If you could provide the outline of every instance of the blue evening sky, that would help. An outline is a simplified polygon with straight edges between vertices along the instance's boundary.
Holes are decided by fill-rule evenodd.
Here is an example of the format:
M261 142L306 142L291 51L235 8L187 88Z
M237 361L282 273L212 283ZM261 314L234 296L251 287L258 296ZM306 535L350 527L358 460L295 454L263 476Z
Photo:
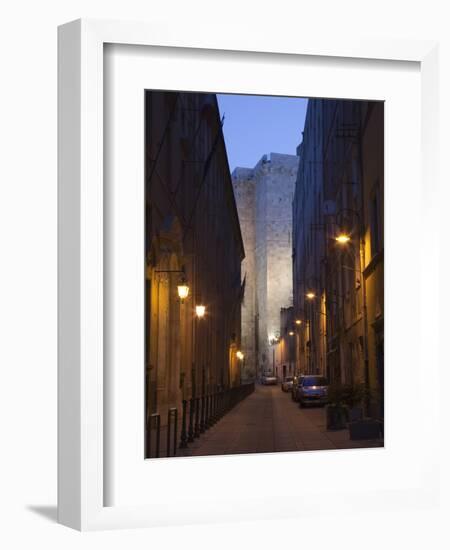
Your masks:
M217 94L221 116L226 115L223 128L231 172L236 167L244 167L253 168L263 155L273 152L288 154L296 154L296 147L301 141L301 134L303 130L307 104L307 99L266 96Z

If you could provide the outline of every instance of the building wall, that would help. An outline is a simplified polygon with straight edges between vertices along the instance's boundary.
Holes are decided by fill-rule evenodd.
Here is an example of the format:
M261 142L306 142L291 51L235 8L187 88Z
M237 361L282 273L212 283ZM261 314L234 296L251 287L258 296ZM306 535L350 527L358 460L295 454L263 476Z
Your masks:
M245 252L245 257L241 265L242 278L245 279L245 288L241 311L241 334L242 348L245 358L245 378L254 379L257 350L256 339L256 326L255 317L256 313L255 270L256 255L255 251L256 233L255 221L256 181L253 170L245 168L236 168L233 173L233 185L238 211Z
M326 279L326 291L330 298L328 339L330 349L334 349L333 359L328 366L328 374L334 380L352 384L364 382L365 377L364 368L364 335L363 284L361 273L361 247L364 219L362 208L362 190L360 149L361 141L361 102L345 101L328 101L326 105L324 128L326 139L326 145L324 149L324 184L328 198L334 204L335 214L332 219L334 226L328 229L331 233L327 248ZM351 241L345 246L337 244L334 238L339 231L351 236Z
M253 169L237 168L232 175L234 188L246 253L246 259L243 265L246 281L242 319L243 349L246 356L247 373L250 378L273 370L273 350L268 341L280 334L280 307L289 307L292 303L292 200L298 165L298 156L271 153L270 158L264 155Z
M295 331L294 308L293 306L286 308L281 308L280 313L280 339L277 345L276 362L276 373L278 380L282 381L288 376L293 376L295 371Z
M175 407L180 411L182 400L201 395L219 387L228 387L240 383L239 368L235 355L241 345L241 263L244 251L216 97L212 94L163 92L146 92L146 176L145 189L146 211L146 362L147 414L160 413L162 425L166 424L169 407ZM178 298L177 287L183 274L179 270L183 270L191 291L184 303ZM204 319L196 319L195 306L199 304L207 306Z
M384 382L383 335L383 236L384 108L381 102L309 99L303 141L299 147L300 163L293 206L294 306L294 315L303 321L297 332L296 365L298 372L319 372L327 375L332 383L365 384L373 395L370 414L383 415L382 396ZM339 233L348 235L351 239L346 245L338 244L335 238ZM305 295L310 289L314 289L315 298L308 300Z
M326 353L324 347L325 330L323 314L324 306L324 296L322 290L324 283L324 268L322 260L325 254L325 245L326 241L325 228L326 219L333 210L330 204L325 201L323 156L324 144L324 100L309 100L302 141L297 150L300 159L293 204L293 286L294 316L301 321L301 325L296 325L296 373L323 373L326 369ZM305 297L307 292L313 292L317 297L310 301Z
M365 104L362 112L363 126L361 149L362 162L364 169L362 174L363 184L364 219L366 220L365 235L365 264L364 275L366 283L367 301L368 348L368 363L370 382L370 387L374 394L372 415L384 416L384 230L384 166L383 162L384 150L384 105L380 103Z

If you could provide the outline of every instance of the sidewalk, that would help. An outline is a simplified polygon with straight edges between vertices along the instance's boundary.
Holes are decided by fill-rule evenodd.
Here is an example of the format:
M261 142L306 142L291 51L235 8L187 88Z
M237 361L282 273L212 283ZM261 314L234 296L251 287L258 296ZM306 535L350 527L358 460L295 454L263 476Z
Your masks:
M279 386L257 386L254 393L245 399L220 420L217 424L196 440L182 453L186 456L199 456L223 454L241 454L261 452L316 450L375 447L383 446L382 440L370 440L350 441L348 430L327 431L325 423L325 410L321 407L300 409L298 405L291 400L290 394L282 392Z

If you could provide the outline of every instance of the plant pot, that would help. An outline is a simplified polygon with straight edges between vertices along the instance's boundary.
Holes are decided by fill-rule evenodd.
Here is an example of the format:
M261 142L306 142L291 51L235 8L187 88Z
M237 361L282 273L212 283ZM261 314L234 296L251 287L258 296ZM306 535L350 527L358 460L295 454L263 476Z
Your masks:
M349 422L354 422L361 421L363 418L363 408L359 406L354 406L349 409L349 419L348 417Z
M339 405L328 405L326 408L326 420L327 430L340 430L346 428L348 411L345 406Z
M349 427L350 439L353 440L378 439L380 436L381 431L380 428L380 422L376 420L370 419L366 419L348 423Z

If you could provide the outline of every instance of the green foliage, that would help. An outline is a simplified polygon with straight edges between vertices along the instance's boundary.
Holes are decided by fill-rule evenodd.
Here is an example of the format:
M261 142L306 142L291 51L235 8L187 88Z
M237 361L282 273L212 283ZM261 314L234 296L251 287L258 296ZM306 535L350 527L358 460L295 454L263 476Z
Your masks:
M328 390L328 398L330 404L335 405L345 406L351 409L361 404L365 399L367 395L367 392L364 384L332 384Z
M330 405L339 406L343 406L345 403L345 390L343 384L333 384L328 387L328 400Z

